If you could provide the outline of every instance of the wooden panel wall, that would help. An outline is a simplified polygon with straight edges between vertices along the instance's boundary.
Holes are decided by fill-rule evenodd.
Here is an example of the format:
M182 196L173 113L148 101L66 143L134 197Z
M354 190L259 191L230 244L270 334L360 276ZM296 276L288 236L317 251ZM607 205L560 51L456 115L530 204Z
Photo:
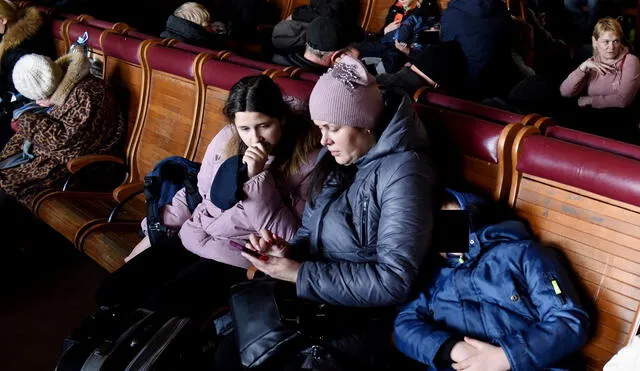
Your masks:
M528 220L534 232L543 243L560 249L566 256L585 290L598 308L598 315L595 335L583 350L593 367L600 369L618 350L624 346L637 331L637 314L640 307L640 209L630 206L626 208L595 195L569 188L560 184L531 176L524 175L521 180L517 197L514 206L519 214Z

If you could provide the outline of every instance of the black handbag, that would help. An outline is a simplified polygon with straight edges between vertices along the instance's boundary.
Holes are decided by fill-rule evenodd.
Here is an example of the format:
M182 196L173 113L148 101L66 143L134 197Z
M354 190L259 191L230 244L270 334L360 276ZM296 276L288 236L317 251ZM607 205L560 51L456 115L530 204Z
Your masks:
M352 369L353 362L340 351L341 347L334 345L334 340L347 336L361 327L375 326L374 321L389 319L392 308L378 308L374 309L348 308L318 303L298 298L293 284L266 277L234 285L231 289L230 305L235 327L240 359L243 366L250 369L299 369L296 365L312 370L318 369L345 370Z

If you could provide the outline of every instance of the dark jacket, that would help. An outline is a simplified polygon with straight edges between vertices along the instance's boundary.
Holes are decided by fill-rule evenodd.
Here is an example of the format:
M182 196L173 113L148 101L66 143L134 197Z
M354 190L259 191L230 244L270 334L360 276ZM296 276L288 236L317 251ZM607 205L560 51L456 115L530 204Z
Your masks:
M384 25L381 31L383 33L385 27L395 21L396 15L400 14L403 20L418 10L419 10L419 7L415 7L406 11L404 9L400 3L396 2L390 7L386 17Z
M298 297L320 302L353 307L370 307L400 304L406 301L422 260L429 246L432 227L432 191L434 182L430 160L424 153L427 142L426 130L414 111L410 99L406 96L398 106L391 108L395 113L382 133L376 145L354 163L356 170L353 182L343 192L336 192L331 176L312 203L308 202L303 215L302 225L290 243L292 253L303 251L308 254L300 267L296 283ZM320 156L330 155L324 147Z
M23 55L33 53L51 57L55 57L55 50L52 39L47 33L49 31L45 25L44 19L36 8L31 7L24 10L24 15L13 24L10 24L0 43L0 96L4 99L8 96L7 92L16 92L12 79L13 68L15 64Z
M508 91L512 82L511 70L512 68L510 38L510 17L503 0L452 0L448 5L447 9L442 13L440 37L441 41L459 41L467 61L467 67L469 83L472 87L489 94L498 94Z
M321 75L327 71L329 67L318 64L311 61L305 58L303 54L297 53L292 54L284 55L278 55L274 56L273 61L275 63L290 66L302 67L307 71L320 75Z
M309 5L300 6L294 9L292 13L292 19L295 20L309 23L319 16L327 16L339 20L343 27L343 31L348 35L347 38L354 41L358 39L360 32L359 21L360 5L360 1L356 0L311 0Z
M530 371L550 367L569 355L579 350L586 342L589 322L588 314L581 308L578 297L570 279L553 251L542 247L533 240L522 223L515 221L505 221L481 227L469 235L469 252L461 259L454 257L441 260L420 296L401 311L395 322L394 339L396 347L406 355L434 368L445 367L438 362L440 348L452 338L467 336L503 347L513 371ZM464 199L470 200L469 195L462 194ZM554 280L557 284L558 292L554 287Z
M190 21L172 15L167 19L166 28L160 35L160 37L176 39L191 45L214 49L219 48L219 43L216 37L216 35L208 31L200 25Z

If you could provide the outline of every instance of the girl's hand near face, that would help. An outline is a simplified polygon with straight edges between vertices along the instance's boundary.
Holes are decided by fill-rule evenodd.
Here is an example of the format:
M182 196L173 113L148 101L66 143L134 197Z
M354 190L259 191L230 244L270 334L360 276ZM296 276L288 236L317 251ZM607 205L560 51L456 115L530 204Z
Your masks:
M268 159L268 152L265 143L259 143L252 146L247 149L243 157L242 162L246 164L248 169L248 174L249 178L251 178L263 171L265 167L266 163Z

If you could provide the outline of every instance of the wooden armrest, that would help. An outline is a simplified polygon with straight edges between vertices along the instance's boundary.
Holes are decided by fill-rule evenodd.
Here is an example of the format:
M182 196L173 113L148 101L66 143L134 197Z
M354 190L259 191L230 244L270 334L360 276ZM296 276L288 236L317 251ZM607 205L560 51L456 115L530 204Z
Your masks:
M430 88L432 87L424 86L420 88L414 93L413 98L414 102L418 103L423 94L433 89Z
M111 162L118 163L124 165L125 163L124 159L115 156L107 155L86 155L75 158L71 160L67 163L67 170L72 173L76 173L76 172L90 164L100 162Z
M144 189L144 184L139 182L135 183L125 184L114 189L113 194L113 198L119 203L123 202L127 198L136 193L141 193Z

